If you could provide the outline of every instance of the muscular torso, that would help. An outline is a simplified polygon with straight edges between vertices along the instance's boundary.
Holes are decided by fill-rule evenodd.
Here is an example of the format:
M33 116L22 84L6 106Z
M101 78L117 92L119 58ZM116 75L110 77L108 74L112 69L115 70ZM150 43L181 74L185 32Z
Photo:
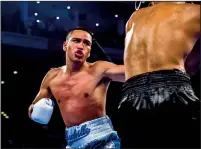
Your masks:
M67 127L69 127L83 123L83 122L98 118L105 115L105 111L106 93L109 83L109 79L105 78L103 78L102 73L102 72L96 69L96 66L92 66L82 71L72 75L68 75L61 69L57 71L59 71L57 75L52 80L49 85L52 94L55 98L57 102L63 119L66 126Z
M124 62L126 70L126 80L133 76L148 72L165 69L171 69L176 68L184 71L184 62L186 57L193 47L196 41L196 40L188 30L187 28L190 28L189 24L189 20L187 16L183 14L184 9L173 4L158 4L158 5L141 9L131 16L128 22L125 44Z

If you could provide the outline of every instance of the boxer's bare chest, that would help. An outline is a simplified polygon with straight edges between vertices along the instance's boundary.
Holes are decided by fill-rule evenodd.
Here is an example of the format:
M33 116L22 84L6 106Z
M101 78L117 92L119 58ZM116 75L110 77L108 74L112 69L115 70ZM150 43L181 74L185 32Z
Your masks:
M93 91L97 88L97 85L101 78L101 76L96 74L91 71L81 71L83 72L79 72L72 75L69 75L65 73L60 73L51 81L50 86L51 91L58 103L65 102L69 100L75 100L79 101L79 99L84 99L89 97L93 95Z

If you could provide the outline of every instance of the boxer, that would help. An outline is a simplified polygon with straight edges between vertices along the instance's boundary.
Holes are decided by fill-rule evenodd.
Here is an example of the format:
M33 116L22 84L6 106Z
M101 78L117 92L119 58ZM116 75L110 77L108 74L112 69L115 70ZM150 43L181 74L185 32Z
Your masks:
M90 63L85 60L90 56L92 41L92 34L88 30L80 28L76 28L69 33L63 45L63 49L66 54L66 65L58 68L52 69L46 74L41 84L39 92L30 106L29 111L29 117L33 120L42 124L47 124L49 121L53 111L51 97L54 96L60 110L64 122L66 126L66 134L67 148L120 148L120 139L113 127L110 118L106 114L106 93L110 82L112 81L125 82L125 71L123 65L118 65L104 61L97 61L93 63ZM38 105L37 103L41 101Z
M199 111L200 101L195 95L192 88L189 75L185 71L184 63L186 58L193 48L200 35L200 6L195 4L191 4L172 2L151 2L151 6L140 9L134 12L129 19L126 25L126 32L124 57L125 73L126 81L123 87L121 101L119 105L120 113L124 119L122 121L122 130L120 135L122 140L122 147L137 148L141 147L145 148L182 147L199 147L199 127L195 121L199 119Z

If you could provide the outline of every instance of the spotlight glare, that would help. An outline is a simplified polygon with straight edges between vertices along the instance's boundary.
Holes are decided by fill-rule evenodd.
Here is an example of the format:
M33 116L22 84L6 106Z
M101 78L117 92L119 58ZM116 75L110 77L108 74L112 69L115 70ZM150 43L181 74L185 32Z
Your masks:
M116 13L115 17L117 18L118 16Z
M9 116L5 116L6 119L9 119Z
M1 84L4 84L6 82L2 81L1 80Z
M41 1L37 1L38 5L40 2Z
M13 71L14 74L18 74L18 72L17 71Z
M58 20L59 18L57 15L56 19Z
M39 23L41 21L39 20L35 21Z
M67 6L67 9L70 9L70 6Z
M96 23L96 26L99 26L99 23Z
M34 13L35 16L38 16L38 13Z
M1 113L2 114L4 114L3 110Z

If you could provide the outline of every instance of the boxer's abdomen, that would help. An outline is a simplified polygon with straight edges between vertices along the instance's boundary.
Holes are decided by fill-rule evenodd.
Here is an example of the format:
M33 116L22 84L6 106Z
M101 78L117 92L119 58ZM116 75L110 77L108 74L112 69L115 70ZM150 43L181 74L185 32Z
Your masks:
M63 119L66 126L67 127L69 127L81 124L81 123L95 119L101 117L105 115L105 111L104 107L102 103L98 103L97 101L93 102L85 102L79 101L75 99L73 100L72 98L72 101L68 101L68 104L63 103L62 108L60 105L60 111Z

